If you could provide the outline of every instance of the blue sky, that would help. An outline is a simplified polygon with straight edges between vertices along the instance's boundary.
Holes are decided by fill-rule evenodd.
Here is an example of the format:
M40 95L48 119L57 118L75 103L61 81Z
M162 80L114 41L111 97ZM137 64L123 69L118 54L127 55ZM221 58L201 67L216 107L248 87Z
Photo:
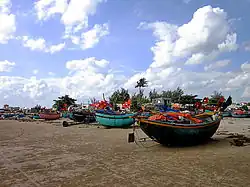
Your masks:
M157 88L160 92L163 89L173 89L180 85L188 93L193 93L201 96L210 95L212 91L216 89L220 90L226 95L232 95L236 101L248 100L250 96L249 74L250 40L248 24L250 20L250 13L248 9L250 4L248 0L237 1L233 0L207 1L190 0L189 2L181 0L140 0L136 1L92 0L87 4L80 0L51 0L51 4L46 5L44 0L35 1L29 0L4 0L0 4L0 19L15 16L13 24L4 25L6 29L0 29L0 82L4 83L0 88L0 105L7 102L12 104L27 105L32 106L35 102L48 106L57 95L69 94L82 101L94 96L98 98L103 92L108 95L117 88L124 87L134 92L134 85L137 79L143 76L150 81L149 89ZM77 32L71 31L66 33L65 28L70 27L74 28L79 27ZM61 44L61 48L56 51L52 52L52 47ZM71 5L80 8L73 11L69 11ZM74 44L73 37L77 38L82 42ZM187 62L193 55L200 58ZM103 65L98 65L102 59L108 62ZM199 16L195 19L193 16L195 12L199 12ZM99 35L94 36L90 34L98 30ZM223 49L217 46L226 42ZM193 32L195 36L194 39L188 35ZM18 101L28 98L29 102ZM37 42L38 38L43 39L42 43ZM1 36L10 36L1 40ZM60 6L54 6L59 2Z

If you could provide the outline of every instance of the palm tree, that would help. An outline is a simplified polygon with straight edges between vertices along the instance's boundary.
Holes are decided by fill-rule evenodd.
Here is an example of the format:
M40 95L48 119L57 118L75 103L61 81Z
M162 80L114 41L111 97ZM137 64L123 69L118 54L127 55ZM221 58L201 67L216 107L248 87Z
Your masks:
M137 83L135 87L136 88L140 89L139 90L139 99L141 102L141 98L143 97L143 92L142 88L147 87L148 87L148 80L147 82L146 78L142 77L144 78L140 78L138 82L137 80Z
M56 103L52 106L58 109L59 110L64 107L64 104L68 105L66 106L74 105L76 100L77 99L70 98L69 95L65 95L65 96L58 97L58 100L52 100Z
M136 84L135 88L139 88L139 94L143 94L141 93L143 92L141 88L143 88L148 86L148 80L147 82L146 78L140 78L138 82L137 80L137 86Z

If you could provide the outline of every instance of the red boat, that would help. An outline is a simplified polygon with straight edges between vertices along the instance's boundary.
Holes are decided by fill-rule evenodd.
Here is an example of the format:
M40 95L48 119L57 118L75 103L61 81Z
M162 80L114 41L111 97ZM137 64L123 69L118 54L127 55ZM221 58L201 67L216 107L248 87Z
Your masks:
M55 120L60 118L60 114L56 113L43 113L39 114L40 119L51 120Z

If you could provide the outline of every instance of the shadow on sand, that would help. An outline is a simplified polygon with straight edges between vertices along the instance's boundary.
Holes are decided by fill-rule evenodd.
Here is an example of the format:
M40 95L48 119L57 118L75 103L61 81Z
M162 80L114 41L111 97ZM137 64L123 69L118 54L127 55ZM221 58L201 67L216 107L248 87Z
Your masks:
M153 147L163 149L161 148L176 149L194 149L192 148L199 149L201 148L206 149L211 149L215 147L220 148L227 146L246 146L250 145L250 138L240 134L227 134L223 136L220 136L216 135L215 137L211 138L204 142L195 144L177 145L163 145L156 142L148 138L142 138L138 140L135 140L137 145L141 147L148 148L149 148Z

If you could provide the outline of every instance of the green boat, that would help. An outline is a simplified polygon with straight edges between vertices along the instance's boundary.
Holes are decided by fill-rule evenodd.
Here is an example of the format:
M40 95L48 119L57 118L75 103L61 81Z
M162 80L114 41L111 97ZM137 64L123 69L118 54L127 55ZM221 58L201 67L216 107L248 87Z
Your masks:
M224 111L222 114L223 117L231 117L232 116L231 112L227 111Z
M215 119L212 118L211 115L205 114L204 115L199 117L199 118L204 120L204 122L203 123L193 124L181 124L168 122L158 121L153 121L141 118L137 119L143 132L147 135L152 139L161 144L166 145L193 145L201 143L206 141L213 136L216 131L218 128L221 120L221 116L215 116Z
M35 115L31 118L36 119L40 119L39 115Z
M134 114L107 114L95 112L96 120L99 124L104 126L107 127L118 127L123 128L131 126L135 121L135 119L130 117L134 116Z

